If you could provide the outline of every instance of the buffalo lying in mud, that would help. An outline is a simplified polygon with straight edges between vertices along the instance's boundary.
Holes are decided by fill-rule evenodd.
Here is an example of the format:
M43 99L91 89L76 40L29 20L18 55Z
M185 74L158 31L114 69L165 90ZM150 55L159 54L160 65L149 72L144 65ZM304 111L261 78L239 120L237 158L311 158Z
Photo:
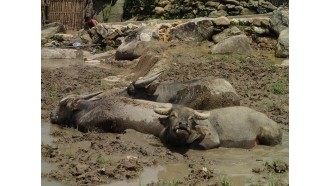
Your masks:
M82 131L117 132L122 132L127 129L133 129L140 132L154 135L160 138L165 144L176 146L185 146L193 148L209 149L221 146L226 147L251 148L256 144L275 145L281 143L281 133L276 123L261 113L245 107L236 106L212 110L207 113L202 113L187 107L182 106L128 98L119 96L109 97L96 96L102 93L98 92L92 94L83 96L71 95L62 99L57 107L51 115L51 122L54 123L75 127Z
M239 97L235 90L229 82L221 78L209 77L198 78L183 82L178 83L174 82L165 82L159 83L155 81L162 72L159 72L142 78L130 84L127 89L127 93L131 98L148 100L157 102L178 104L186 106L194 109L207 110L222 107L232 106L236 106L240 105Z
M282 138L282 133L277 123L269 118L264 114L256 111L247 107L239 106L228 107L211 110L204 113L199 113L200 116L197 120L195 116L198 111L182 106L176 105L168 108L159 108L155 109L156 114L167 115L166 128L161 135L161 139L166 143L176 145L180 142L182 138L187 139L187 143L193 148L208 149L219 147L236 148L251 148L258 144L272 146L281 144ZM190 132L193 130L197 132L194 133Z

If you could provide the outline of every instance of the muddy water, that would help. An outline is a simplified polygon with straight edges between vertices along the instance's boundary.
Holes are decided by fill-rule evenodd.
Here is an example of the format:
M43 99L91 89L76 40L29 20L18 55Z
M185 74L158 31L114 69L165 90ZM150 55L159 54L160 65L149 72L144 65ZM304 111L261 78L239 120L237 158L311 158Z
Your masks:
M282 145L274 147L262 146L258 146L252 149L221 148L204 151L190 150L186 153L192 158L199 158L203 157L206 161L214 162L207 168L213 170L216 175L225 175L230 178L235 186L248 185L249 181L253 176L251 169L258 166L263 162L278 160L278 159L289 162L289 152L288 133L284 132L283 141ZM136 179L125 181L117 181L110 184L104 184L104 186L147 185L147 183L156 182L159 180L169 181L181 179L189 174L189 168L187 164L181 163L177 163L175 164L169 164L161 166L151 167L145 167L138 179ZM47 144L51 143L55 138L49 135L51 130L58 127L45 122L41 124L42 140L41 138L42 143ZM56 165L48 163L41 159L41 170L45 173L53 169L56 169ZM64 185L63 183L57 182L46 178L42 178L41 185ZM81 141L81 147L86 145Z
M50 135L50 131L54 128L59 128L56 126L46 122L42 122L41 127L41 143L44 144L51 144L52 142L55 138ZM48 173L52 170L56 170L56 164L51 164L47 162L42 158L41 159L41 172L44 173ZM54 180L52 179L45 178L41 178L41 185L54 186L63 186L66 185L62 183Z

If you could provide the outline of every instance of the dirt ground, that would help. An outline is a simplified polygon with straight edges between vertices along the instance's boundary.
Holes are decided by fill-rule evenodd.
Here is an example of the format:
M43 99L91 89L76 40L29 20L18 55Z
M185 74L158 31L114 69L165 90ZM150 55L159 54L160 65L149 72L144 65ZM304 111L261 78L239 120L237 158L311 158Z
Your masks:
M120 134L91 132L84 133L72 128L66 128L49 124L49 115L62 97L71 94L81 94L94 92L108 89L101 85L101 79L110 76L123 75L129 81L135 79L137 74L141 74L141 69L135 67L138 62L113 62L111 55L99 65L94 66L79 62L73 64L51 67L42 64L42 75L41 79L42 91L41 126L43 134L41 147L42 163L42 185L56 184L61 185L99 185L103 184L112 185L289 185L289 148L288 144L289 134L289 92L288 88L289 78L289 72L288 67L276 65L284 59L274 59L274 48L276 40L267 38L263 40L263 44L252 41L254 55L247 57L236 55L213 55L208 53L210 42L194 42L166 43L160 55L166 60L167 70L160 76L159 81L172 80L181 81L198 77L213 76L226 79L233 85L241 99L241 105L250 107L266 114L280 125L283 131L283 144L275 147L259 146L249 149L233 149L221 148L204 151L173 149L166 148L156 137L130 130ZM123 84L117 88L119 89L127 85Z

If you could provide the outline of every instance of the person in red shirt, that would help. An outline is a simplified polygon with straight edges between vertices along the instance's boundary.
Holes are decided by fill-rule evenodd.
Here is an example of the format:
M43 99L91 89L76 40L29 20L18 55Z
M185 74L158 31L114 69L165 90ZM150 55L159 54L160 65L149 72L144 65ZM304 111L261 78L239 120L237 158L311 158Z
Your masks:
M84 27L85 30L88 30L92 28L98 24L98 23L94 18L93 20L90 16L86 16L85 18Z

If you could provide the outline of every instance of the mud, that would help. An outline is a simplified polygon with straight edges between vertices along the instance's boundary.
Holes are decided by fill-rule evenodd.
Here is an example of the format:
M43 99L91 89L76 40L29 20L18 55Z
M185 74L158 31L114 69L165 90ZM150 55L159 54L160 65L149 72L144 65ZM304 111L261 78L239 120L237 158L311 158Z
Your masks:
M42 61L41 93L42 97L41 119L42 139L41 149L42 161L42 185L160 185L164 184L176 185L223 185L227 182L237 185L288 185L289 163L289 129L288 110L289 106L288 75L288 67L277 66L283 60L274 58L274 46L275 40L263 40L265 44L261 44L251 39L253 43L254 55L250 57L245 57L237 55L209 55L209 42L181 43L167 43L161 57L167 62L161 66L167 70L159 77L160 81L170 80L181 81L199 77L213 76L226 79L232 84L240 97L240 104L254 109L264 113L280 125L284 133L283 144L274 147L257 146L252 149L235 149L221 148L202 151L169 148L164 146L157 137L129 130L119 134L90 132L84 133L72 128L66 128L49 124L49 115L61 98L72 93L81 94L94 92L108 89L101 85L101 79L110 76L122 75L129 81L134 80L137 74L143 73L135 68L137 62L124 63L112 62L113 55L99 65L87 65L83 62L56 64ZM119 89L128 85L123 83L113 89ZM157 63L151 70L158 68ZM138 69L143 69L140 65Z

